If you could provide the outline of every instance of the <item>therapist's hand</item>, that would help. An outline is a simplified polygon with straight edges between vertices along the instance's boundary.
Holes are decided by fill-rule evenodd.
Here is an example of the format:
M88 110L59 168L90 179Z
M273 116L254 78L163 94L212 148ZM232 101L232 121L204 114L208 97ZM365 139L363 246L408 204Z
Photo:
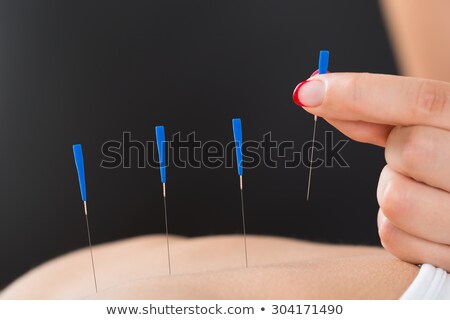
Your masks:
M405 77L373 74L347 73L332 73L324 75L316 75L304 82L300 83L294 91L293 100L303 107L306 111L323 118L352 139L385 147L386 166L381 173L377 194L380 209L378 215L378 228L382 244L390 252L401 259L416 264L429 263L450 271L450 83Z

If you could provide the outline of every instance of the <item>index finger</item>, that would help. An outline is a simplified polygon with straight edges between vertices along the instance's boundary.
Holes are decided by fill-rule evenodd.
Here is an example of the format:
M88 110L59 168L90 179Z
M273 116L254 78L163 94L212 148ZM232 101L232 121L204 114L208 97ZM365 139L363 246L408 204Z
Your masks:
M328 74L317 75L299 84L294 92L294 100L305 108L305 110L317 116L342 120L361 121L381 124L396 125L425 125L450 130L450 84L445 82L407 77L365 73L332 73Z

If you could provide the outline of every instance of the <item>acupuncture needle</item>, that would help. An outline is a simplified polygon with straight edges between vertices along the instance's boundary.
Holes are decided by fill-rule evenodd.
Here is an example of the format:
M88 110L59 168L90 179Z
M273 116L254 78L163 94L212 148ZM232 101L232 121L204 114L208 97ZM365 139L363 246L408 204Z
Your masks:
M309 174L308 179L307 194L306 198L308 202L310 195L311 182L312 170L312 165L314 152L314 148L316 133L317 122L318 118L317 115L314 115L314 122L313 131L312 144L310 158ZM323 50L321 50L319 55L318 70L318 74L326 74L328 69L329 53L329 51Z
M85 218L90 252L95 289L96 293L98 292L96 274L93 253L89 224L88 217L87 202L87 198L85 178L84 162L83 158L82 147L80 144L74 144L73 147L73 151L78 177L81 195L82 201L83 201Z
M245 217L244 210L243 187L243 168L242 145L242 127L240 118L232 119L233 132L234 136L236 157L238 174L239 175L240 187L241 202L242 220L243 229L244 245L246 268L248 268L247 240L246 237Z
M170 249L169 242L168 219L167 214L166 191L166 153L165 142L166 144L164 126L156 126L155 128L156 134L157 146L159 157L160 173L162 185L162 190L164 205L164 214L165 218L166 238L167 252L168 264L168 270L170 276L171 274L171 266Z

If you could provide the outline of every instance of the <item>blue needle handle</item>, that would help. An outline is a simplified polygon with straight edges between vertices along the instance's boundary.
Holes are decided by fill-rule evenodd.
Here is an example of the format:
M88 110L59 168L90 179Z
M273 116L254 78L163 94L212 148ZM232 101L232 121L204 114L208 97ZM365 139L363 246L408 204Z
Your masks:
M238 175L241 176L243 175L242 156L242 129L241 120L240 118L236 118L232 120L234 138L235 142L236 158L237 163Z
M156 133L157 147L159 155L160 173L161 177L161 181L162 183L166 183L166 162L165 137L164 126L156 126L155 129Z
M78 177L81 195L82 200L85 201L87 200L86 189L85 177L84 162L83 157L82 148L81 144L77 144L73 145L73 151Z
M328 70L329 56L329 51L325 50L321 50L320 52L318 66L319 74L326 74Z

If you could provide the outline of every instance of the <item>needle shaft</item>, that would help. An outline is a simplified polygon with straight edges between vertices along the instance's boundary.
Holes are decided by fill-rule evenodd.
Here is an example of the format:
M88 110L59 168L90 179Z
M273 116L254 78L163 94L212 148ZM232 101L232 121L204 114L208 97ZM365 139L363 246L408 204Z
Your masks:
M314 123L313 134L311 150L310 162L309 171L308 183L307 190L307 195L306 199L309 200L310 194L311 182L312 170L312 166L314 151L314 147L316 131L317 120L317 116L315 114L314 119Z
M88 218L87 209L87 204L85 200L84 203L84 208L85 216L87 231L88 239L90 250L91 259L93 274L94 281L96 293L98 292L96 275L95 266L94 262L92 246L91 241L90 231Z
M310 195L311 181L312 171L312 167L314 151L314 147L317 121L318 118L315 114L314 119L314 123L313 136L312 143L310 161L309 174L308 181L307 194L306 198L308 202ZM321 50L319 55L318 68L318 74L325 74L328 72L329 58L329 51L325 50Z
M246 236L245 217L244 208L243 189L243 180L241 175L240 177L240 184L241 202L242 218L243 228L244 244L245 256L246 264L246 268L248 268L248 263L247 244Z
M168 270L170 276L171 274L171 267L170 252L169 239L168 224L167 209L166 196L166 192L165 183L163 183L163 192L164 208L165 218L166 236L167 251L168 263Z

